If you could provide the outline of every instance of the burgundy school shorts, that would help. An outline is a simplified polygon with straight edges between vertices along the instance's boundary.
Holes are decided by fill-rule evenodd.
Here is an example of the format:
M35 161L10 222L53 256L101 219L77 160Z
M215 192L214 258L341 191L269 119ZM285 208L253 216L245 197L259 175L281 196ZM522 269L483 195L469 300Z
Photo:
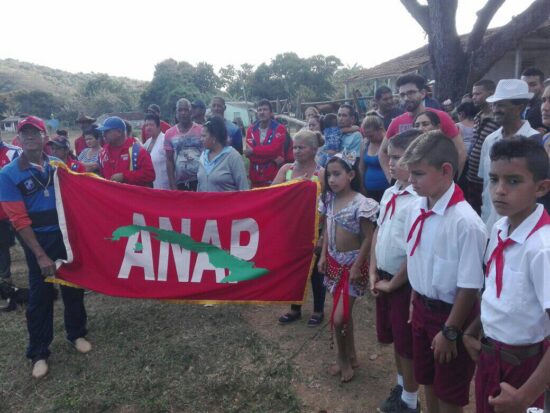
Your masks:
M381 293L376 297L376 327L378 342L388 344L394 343L395 352L400 356L409 359L413 358L412 329L411 324L408 323L411 288L409 282L389 294Z
M537 355L524 359L519 366L512 365L501 359L497 353L491 354L482 351L478 362L475 381L476 409L476 413L494 413L494 409L488 402L488 396L497 396L500 392L500 383L505 382L517 388L524 384L534 371L538 365L543 356L545 351L550 347L550 343L546 340L543 344L544 351ZM531 407L536 407L543 408L544 402L544 394L542 394ZM520 349L520 346L509 346L502 344L503 349L504 348ZM497 346L501 344L497 342Z
M466 406L469 402L469 386L475 370L475 364L466 351L461 340L457 340L457 346L458 356L449 363L442 364L436 361L431 346L433 339L441 330L450 312L438 312L428 309L420 298L416 297L413 301L412 333L413 337L413 361L415 378L419 384L433 386L434 393L441 401L457 406ZM477 303L464 325L469 325L480 311Z

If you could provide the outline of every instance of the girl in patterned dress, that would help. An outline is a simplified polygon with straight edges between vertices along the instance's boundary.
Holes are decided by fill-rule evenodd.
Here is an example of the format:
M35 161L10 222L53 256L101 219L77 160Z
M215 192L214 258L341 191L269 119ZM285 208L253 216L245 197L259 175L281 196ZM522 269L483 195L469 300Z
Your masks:
M379 206L377 202L360 194L360 182L356 165L357 154L353 153L335 154L328 162L325 171L325 191L319 205L320 212L326 216L323 247L318 266L320 272L325 273L324 285L333 296L333 306L331 318L331 329L335 330L338 354L336 364L331 367L331 374L336 375L340 374L342 382L350 381L354 374L353 369L358 366L356 356L353 329L352 310L355 299L365 294L368 280L368 264L367 260L370 248Z

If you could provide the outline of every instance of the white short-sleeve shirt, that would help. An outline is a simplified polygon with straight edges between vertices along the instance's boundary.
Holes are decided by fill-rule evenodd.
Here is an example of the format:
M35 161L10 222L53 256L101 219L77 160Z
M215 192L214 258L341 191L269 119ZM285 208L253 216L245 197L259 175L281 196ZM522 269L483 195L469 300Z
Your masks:
M465 200L446 208L454 192L454 182L432 208L434 214L425 220L420 242L417 247L413 256L410 255L419 230L418 225L407 245L407 269L410 284L415 291L432 299L436 299L453 304L455 299L457 288L480 289L483 285L484 279L482 264L487 238L485 226L477 214ZM406 221L406 234L408 234L421 209L428 210L427 197L418 197L409 209Z
M487 263L498 242L497 235L499 230L502 241L510 238L516 242L504 250L504 260L502 290L499 299L496 292L496 267L494 263L491 264L486 282L481 304L481 319L485 334L498 341L511 345L526 345L540 342L550 334L550 320L546 312L550 307L550 225L541 227L530 236L528 236L543 214L544 208L539 204L534 212L530 215L508 236L509 223L507 218L503 218L494 225L485 257Z
M378 227L377 237L375 250L377 267L395 276L406 259L407 255L406 250L406 240L408 233L405 227L405 220L407 216L407 211L411 204L416 200L417 196L411 185L403 189L399 189L399 185L397 182L385 191L381 199L379 216L377 221ZM400 194L396 199L393 216L391 216L392 211L391 209L386 213L388 203L394 194Z
M493 206L491 199L489 185L489 176L491 160L490 159L490 154L492 146L499 140L503 138L503 128L501 127L487 136L483 143L481 150L478 174L479 178L483 179L482 205L481 210L481 217L489 232L491 230L495 222L502 218L496 211ZM527 137L539 134L539 132L531 127L528 121L524 121L521 127L515 134Z

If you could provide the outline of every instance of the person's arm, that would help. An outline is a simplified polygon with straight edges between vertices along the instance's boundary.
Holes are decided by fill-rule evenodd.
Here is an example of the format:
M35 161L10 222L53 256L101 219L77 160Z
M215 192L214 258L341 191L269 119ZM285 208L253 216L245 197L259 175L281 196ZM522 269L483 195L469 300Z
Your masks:
M286 164L279 168L279 169L276 176L272 182L271 185L276 185L285 182L286 174L286 173L288 169L291 164Z
M461 177L467 157L467 153L465 147L462 134L459 132L452 140L453 143L458 153L458 173L457 177Z
M405 260L400 267L398 271L391 280L382 280L378 282L375 286L377 290L387 293L393 292L408 282L407 269L407 264Z
M325 274L326 272L326 256L328 247L327 230L327 226L326 223L323 229L321 237L322 237L322 246L320 255L318 263L318 270L320 273Z
M466 320L478 298L478 289L474 289L458 288L458 291L450 313L444 326L453 327L459 330L462 329ZM451 341L445 338L440 330L434 338L432 342L432 346L434 353L434 358L440 363L448 363L457 356L457 346L456 341Z
M479 358L479 354L481 350L481 344L480 337L482 330L482 326L479 314L472 322L464 331L462 335L462 340L465 348L470 356L474 362L477 362Z
M363 139L361 143L359 155L358 166L361 193L366 196L366 191L364 179L364 175L367 167L363 159L364 159L364 155L367 147L366 143L367 139Z
M231 169L234 181L238 190L249 190L249 185L243 160L241 154L235 153L231 160Z
M379 276L377 270L377 263L375 250L376 250L378 232L380 228L377 226L373 233L370 253L369 272L369 287L372 295L377 297L378 293L375 287L376 284L379 280Z
M150 154L144 149L140 147L137 162L137 166L136 170L127 170L122 172L123 176L123 182L130 184L137 185L148 185L152 183L155 179L155 173L154 168Z
M275 158L280 157L282 158L283 153L283 149L286 133L285 129L281 131L278 127L271 143L272 144L264 145L250 146L252 153L250 157L252 159L263 161L264 160L275 160Z
M373 238L373 234L375 227L374 223L367 218L360 218L361 233L363 237L359 251L356 259L350 269L350 281L352 282L360 279L362 275L361 272L361 268L369 255Z
M176 190L177 188L175 180L175 170L174 157L174 153L171 149L170 151L166 150L166 165L167 173L168 177L169 187L172 190Z

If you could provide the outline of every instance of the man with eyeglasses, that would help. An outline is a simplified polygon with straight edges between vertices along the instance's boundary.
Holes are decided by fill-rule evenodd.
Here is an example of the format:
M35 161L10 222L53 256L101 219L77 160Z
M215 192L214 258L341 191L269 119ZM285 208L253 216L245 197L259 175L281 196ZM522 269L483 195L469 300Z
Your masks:
M21 238L29 273L29 301L26 313L29 341L26 354L33 364L32 375L36 380L44 377L48 372L47 360L50 354L49 347L53 339L53 284L44 281L46 277L55 275L57 259L66 259L67 257L56 209L54 178L54 167L49 162L57 159L44 154L43 149L46 129L43 120L30 116L20 122L17 127L23 150L23 154L0 170L0 203ZM88 353L93 348L85 337L87 333L87 316L83 301L84 293L83 289L61 286L61 293L65 307L64 318L67 339L79 353Z
M408 74L398 78L396 84L401 101L406 112L392 120L381 146L379 154L380 163L386 173L387 172L389 160L387 152L388 142L393 136L412 128L415 117L422 112L429 111L436 113L440 120L440 128L443 133L451 139L459 154L459 161L458 176L460 176L466 159L466 152L462 137L459 130L452 119L446 112L425 106L424 101L426 94L426 79L419 75L415 74Z

